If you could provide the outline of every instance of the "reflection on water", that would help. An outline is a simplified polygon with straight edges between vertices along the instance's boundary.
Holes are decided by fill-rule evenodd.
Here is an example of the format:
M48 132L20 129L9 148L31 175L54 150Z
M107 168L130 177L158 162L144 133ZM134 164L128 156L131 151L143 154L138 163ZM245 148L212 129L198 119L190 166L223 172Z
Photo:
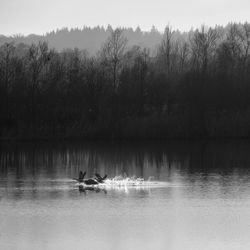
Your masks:
M24 144L11 143L2 145L0 153L0 249L71 249L76 248L109 249L179 249L250 249L250 153L250 144L246 142L152 143L133 144L89 143L83 144L71 143L51 144L47 143L37 144L28 143ZM110 179L116 176L149 178L160 185L103 187L83 189L71 179L78 176L79 170L86 170L88 177L92 177L96 171L102 175L107 174Z

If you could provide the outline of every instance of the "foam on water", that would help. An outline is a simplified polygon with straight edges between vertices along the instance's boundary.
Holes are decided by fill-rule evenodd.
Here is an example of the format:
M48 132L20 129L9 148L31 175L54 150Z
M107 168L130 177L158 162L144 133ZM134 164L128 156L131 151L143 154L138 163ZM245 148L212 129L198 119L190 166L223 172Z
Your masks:
M21 179L14 184L18 184L18 186L8 185L0 186L0 194L6 194L6 191L11 192L20 192L39 191L43 192L58 191L62 191L73 190L78 187L84 190L126 190L131 189L142 190L154 188L161 188L173 186L174 185L168 182L159 181L155 181L153 177L151 177L147 180L142 179L144 178L129 177L115 176L114 178L110 178L106 179L103 183L99 183L98 185L86 185L83 183L79 183L74 180L66 178L53 179L49 179L45 178L37 180L31 180Z
M126 187L131 188L135 187L136 188L147 188L162 187L166 187L170 184L168 182L156 181L151 180L154 178L150 177L148 180L144 180L144 178L128 177L116 176L116 177L108 179L107 179L102 183L97 184L99 185L92 185L98 187L113 188ZM81 186L85 187L88 186L83 183L80 183Z

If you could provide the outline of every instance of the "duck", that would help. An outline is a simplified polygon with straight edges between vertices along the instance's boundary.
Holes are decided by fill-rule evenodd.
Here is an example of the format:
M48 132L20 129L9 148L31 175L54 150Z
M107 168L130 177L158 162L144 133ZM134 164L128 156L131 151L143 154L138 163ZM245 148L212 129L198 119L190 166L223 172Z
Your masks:
M83 183L86 185L96 185L100 183L94 178L90 178L88 179L83 180Z
M81 171L80 170L78 180L77 178L73 178L73 180L75 180L79 182L80 183L82 183L84 180L85 174L86 176L86 170L84 173Z
M79 178L77 179L75 178L74 180L78 181L80 183L84 183L86 185L97 185L104 182L104 181L107 177L107 175L106 173L104 177L101 177L101 175L97 173L96 173L94 178L84 179L85 175L86 175L86 171L83 173L81 170L79 173Z
M100 183L104 183L104 181L107 177L107 175L106 173L104 177L99 176L101 175L97 173L95 173L95 180Z

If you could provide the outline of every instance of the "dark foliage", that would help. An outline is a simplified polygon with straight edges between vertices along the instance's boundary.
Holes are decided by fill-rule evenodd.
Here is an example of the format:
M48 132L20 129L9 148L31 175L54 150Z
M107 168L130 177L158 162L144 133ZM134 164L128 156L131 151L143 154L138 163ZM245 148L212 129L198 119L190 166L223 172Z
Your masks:
M111 30L109 36L95 55L91 56L85 50L73 49L64 50L59 52L49 48L46 42L28 45L23 44L5 43L0 49L0 138L160 138L216 138L220 137L245 138L250 137L250 24L231 24L226 27L207 28L203 27L188 34L166 28L156 53L152 53L149 49L138 46L129 47L123 31L119 29Z

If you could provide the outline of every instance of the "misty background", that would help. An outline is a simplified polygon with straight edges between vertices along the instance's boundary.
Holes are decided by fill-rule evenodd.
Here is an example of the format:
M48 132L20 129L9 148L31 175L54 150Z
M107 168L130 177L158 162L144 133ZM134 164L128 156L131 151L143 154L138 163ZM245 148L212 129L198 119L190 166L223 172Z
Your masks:
M150 31L153 24L159 31L164 32L166 24L171 24L174 29L178 29L182 31L188 31L192 27L195 29L203 24L213 27L218 24L225 26L229 22L244 22L249 19L250 2L247 0L240 0L236 1L230 0L192 0L188 1L184 0L146 0L148 1L138 0L134 1L130 0L125 1L121 0L107 0L109 1L95 0L91 1L85 0L52 0L54 1L46 0L0 0L0 34L6 35L25 34L23 35L36 34L42 35L54 30L68 27L69 29L78 27L80 30L84 26L91 27L95 27L99 25L106 27L110 24L113 28L122 27L131 27L135 30L138 26L144 31Z
M77 48L88 51L92 55L98 52L103 44L108 38L113 29L110 25L106 28L98 26L93 28L85 27L81 29L77 28L71 29L65 28L50 32L43 35L35 35L35 34L26 36L20 35L8 36L0 35L0 45L11 42L28 44L37 43L40 41L47 41L50 48L54 48L59 51L68 48ZM153 26L149 32L143 32L138 26L135 30L131 28L122 28L123 34L128 40L128 47L131 47L135 45L150 48L151 51L155 51L156 47L160 42L163 36L163 32L160 32Z

